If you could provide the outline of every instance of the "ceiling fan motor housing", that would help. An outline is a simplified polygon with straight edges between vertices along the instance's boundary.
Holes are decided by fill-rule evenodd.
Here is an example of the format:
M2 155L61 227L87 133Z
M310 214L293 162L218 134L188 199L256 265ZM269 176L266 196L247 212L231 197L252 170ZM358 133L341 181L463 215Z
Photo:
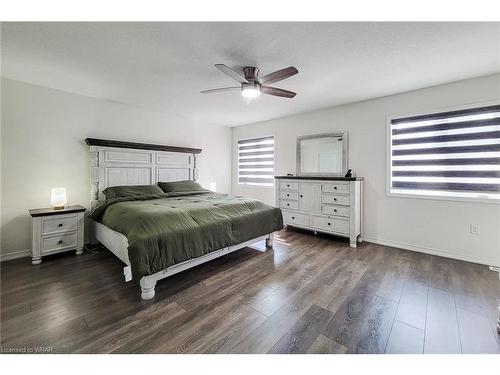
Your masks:
M243 70L244 75L247 80L250 81L256 81L258 78L259 69L255 67L244 67Z

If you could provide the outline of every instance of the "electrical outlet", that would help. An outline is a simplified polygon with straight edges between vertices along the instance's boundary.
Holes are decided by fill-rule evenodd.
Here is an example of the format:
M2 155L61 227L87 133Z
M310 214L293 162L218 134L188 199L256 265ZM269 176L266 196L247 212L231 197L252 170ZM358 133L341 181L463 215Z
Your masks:
M475 224L470 224L470 233L474 235L479 235L480 233L480 229L479 225Z

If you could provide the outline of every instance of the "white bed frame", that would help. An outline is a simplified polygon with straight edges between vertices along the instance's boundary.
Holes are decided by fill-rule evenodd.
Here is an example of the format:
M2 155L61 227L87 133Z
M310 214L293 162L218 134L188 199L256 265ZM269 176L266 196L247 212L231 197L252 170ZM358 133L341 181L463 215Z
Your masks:
M103 190L111 186L142 185L155 184L160 181L196 180L197 176L196 163L196 155L202 151L197 149L102 140L94 139L87 139L90 149L91 203L92 208L100 201L104 200ZM266 239L266 248L272 248L274 235L270 233L245 242L210 252L203 256L174 265L154 274L142 277L140 281L142 299L147 300L153 298L157 281L261 241ZM123 270L126 283L132 279L131 265L128 255L128 241L124 235L109 228L102 224L92 221L89 226L91 244L97 241L106 247L126 265Z

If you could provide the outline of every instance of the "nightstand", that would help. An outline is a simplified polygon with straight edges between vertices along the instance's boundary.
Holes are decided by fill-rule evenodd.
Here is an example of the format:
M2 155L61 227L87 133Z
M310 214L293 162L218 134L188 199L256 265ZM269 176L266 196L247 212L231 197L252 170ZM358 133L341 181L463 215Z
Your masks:
M80 205L68 206L58 210L52 208L34 209L28 211L32 217L32 265L40 264L42 256L66 251L75 250L77 255L82 254L84 245L84 213L86 209Z

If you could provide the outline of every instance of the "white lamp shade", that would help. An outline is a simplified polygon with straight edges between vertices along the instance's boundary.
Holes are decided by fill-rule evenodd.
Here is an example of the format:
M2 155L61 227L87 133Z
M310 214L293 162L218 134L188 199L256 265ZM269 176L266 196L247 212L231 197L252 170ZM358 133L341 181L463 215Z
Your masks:
M216 192L216 182L214 181L210 182L209 183L209 190Z
M51 192L51 205L55 207L59 207L63 206L67 203L66 192L65 188L53 188Z

